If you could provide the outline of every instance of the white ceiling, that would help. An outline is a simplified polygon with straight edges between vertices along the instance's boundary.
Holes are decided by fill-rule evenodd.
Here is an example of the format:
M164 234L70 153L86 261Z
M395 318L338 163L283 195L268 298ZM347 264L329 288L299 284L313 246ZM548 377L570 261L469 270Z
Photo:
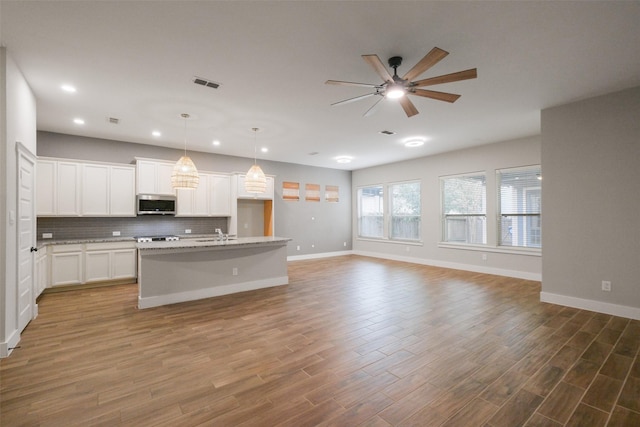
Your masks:
M184 145L184 112L192 116L187 125L188 150L252 157L255 145L269 147L269 153L258 153L258 158L342 169L356 169L488 143L540 134L540 109L640 85L640 2L502 2L300 1L214 2L160 1L123 2L0 1L2 43L25 76L37 98L37 125L40 130L180 148ZM362 117L377 97L332 107L333 102L370 92L365 88L324 85L327 79L374 83L383 83L360 55L377 54L384 63L393 55L405 57L398 73L402 75L436 45L451 54L421 76L425 78L477 67L479 78L429 88L463 95L453 104L412 96L420 114L408 119L398 104L385 99L374 116ZM420 148L404 148L403 139L416 136L428 138L428 142ZM208 78L222 85L216 90L193 84L193 76ZM75 94L64 93L59 87L65 82L78 87ZM352 164L336 164L335 156L353 156ZM86 120L82 127L71 122L76 116ZM107 123L108 116L121 119L118 125ZM151 137L151 130L161 130L162 138ZM396 135L381 135L382 130L395 131ZM213 139L222 141L219 147L212 146ZM254 136L250 128L261 128Z

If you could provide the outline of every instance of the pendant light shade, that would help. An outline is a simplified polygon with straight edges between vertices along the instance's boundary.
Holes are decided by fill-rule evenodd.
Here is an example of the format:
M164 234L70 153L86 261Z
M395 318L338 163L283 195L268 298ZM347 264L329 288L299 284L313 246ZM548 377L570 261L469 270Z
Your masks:
M184 113L180 115L185 119L185 127L184 150L185 154L178 160L173 169L171 177L172 188L177 189L197 189L199 182L199 175L196 167L192 160L186 155L186 135L187 119L190 117L189 114Z
M254 132L254 163L249 170L246 175L244 185L245 183L245 191L249 193L260 194L266 192L266 178L264 173L261 168L257 165L256 154L257 148L255 144L255 135L259 129L257 128L251 128Z

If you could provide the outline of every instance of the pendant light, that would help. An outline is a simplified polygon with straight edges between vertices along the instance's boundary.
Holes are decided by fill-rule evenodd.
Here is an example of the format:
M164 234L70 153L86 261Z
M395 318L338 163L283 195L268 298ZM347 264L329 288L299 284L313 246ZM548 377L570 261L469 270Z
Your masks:
M258 128L251 128L254 132L254 163L249 170L246 175L245 180L245 192L257 194L265 193L266 189L266 179L265 175L261 169L257 164L256 153L257 153L256 136Z
M178 160L173 169L171 178L172 189L197 189L199 182L199 175L196 167L192 160L186 155L187 129L187 119L189 119L190 115L182 112L181 117L184 118L185 127L184 134L184 155Z

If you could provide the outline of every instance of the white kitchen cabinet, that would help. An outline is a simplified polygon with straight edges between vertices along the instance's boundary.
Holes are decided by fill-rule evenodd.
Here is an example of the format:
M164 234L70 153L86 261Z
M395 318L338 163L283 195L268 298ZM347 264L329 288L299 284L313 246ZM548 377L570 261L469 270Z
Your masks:
M108 243L89 243L85 245L84 283L88 283L100 281L106 281L118 279L127 279L136 277L136 268L137 256L134 242L110 242Z
M110 196L109 192L110 174L110 168L108 165L96 164L82 164L82 190L81 195L82 215L87 216L109 216L109 202Z
M76 162L58 161L56 171L56 187L55 191L56 197L56 215L63 216L77 216L81 214L80 199L80 188L81 164Z
M137 194L157 194L176 195L171 183L171 176L173 169L174 163L143 159L137 159L136 164L136 190Z
M229 175L214 174L210 176L209 182L210 190L209 211L212 216L231 216L231 180Z
M36 271L35 278L35 298L37 298L44 290L48 286L49 272L49 266L47 252L47 246L43 246L38 249L36 257L36 262L35 267Z
M110 216L136 216L135 189L135 167L126 165L112 165L110 168L109 212Z
M37 191L36 195L38 216L135 216L135 167L131 165L121 165L93 162L77 162L53 159L39 159L37 167Z
M37 177L36 193L37 215L40 216L51 216L56 215L57 210L56 195L56 184L57 162L52 160L38 160L36 173Z
M52 246L51 263L51 286L72 285L83 283L83 244L70 244L68 245L56 245Z
M230 178L228 175L199 172L200 180L197 188L193 190L177 189L177 216L190 216L194 217L203 216L230 216L231 212L230 191Z
M257 194L253 193L249 193L245 191L245 186L244 184L246 175L236 175L237 183L237 198L242 199L251 199L270 200L274 200L274 178L270 176L266 176L266 189L265 193L261 193Z

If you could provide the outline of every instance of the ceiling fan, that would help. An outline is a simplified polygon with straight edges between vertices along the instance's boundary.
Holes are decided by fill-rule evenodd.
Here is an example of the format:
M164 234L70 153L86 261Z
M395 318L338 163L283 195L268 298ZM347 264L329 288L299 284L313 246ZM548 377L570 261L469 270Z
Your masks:
M384 82L380 84L372 84L330 80L326 80L326 84L363 87L375 89L375 92L347 99L331 104L332 106L344 104L377 95L381 97L374 105L365 112L364 116L370 115L381 100L385 98L398 99L408 118L417 115L418 111L413 103L406 95L415 95L452 103L456 101L461 95L422 89L423 87L452 82L476 78L478 73L476 68L415 81L414 79L428 70L449 54L449 53L436 46L402 77L397 76L397 68L402 64L402 57L398 56L391 57L388 61L389 66L394 70L393 76L389 73L380 59L376 54L361 56L376 72L382 78Z

